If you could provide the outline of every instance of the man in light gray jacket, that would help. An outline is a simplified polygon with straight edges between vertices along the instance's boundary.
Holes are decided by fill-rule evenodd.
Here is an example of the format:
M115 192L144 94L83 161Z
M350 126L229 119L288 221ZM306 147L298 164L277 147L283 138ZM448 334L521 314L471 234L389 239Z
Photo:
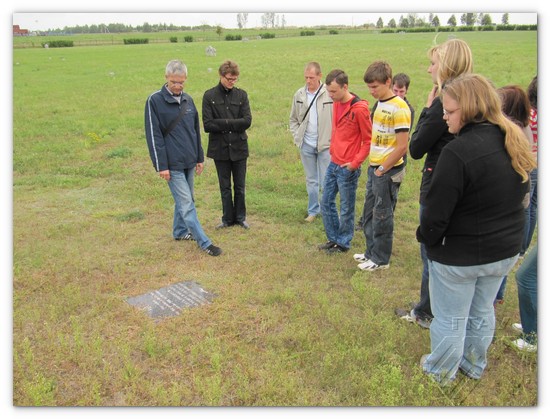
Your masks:
M306 177L306 188L308 195L308 214L304 221L311 222L320 214L320 201L319 197L322 187L327 167L330 162L330 154L329 150L332 128L332 118L333 102L328 93L325 86L321 81L322 76L320 64L316 62L310 62L305 66L304 74L306 85L298 90L294 95L289 123L295 144L300 148L300 154Z

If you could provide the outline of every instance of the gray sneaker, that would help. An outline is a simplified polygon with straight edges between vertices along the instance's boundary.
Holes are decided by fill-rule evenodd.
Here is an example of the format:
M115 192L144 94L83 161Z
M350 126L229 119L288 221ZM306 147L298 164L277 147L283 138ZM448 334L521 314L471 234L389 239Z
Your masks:
M388 269L390 265L389 264L381 265L375 263L371 260L366 260L366 261L359 264L358 263L358 268L363 271L371 272L379 270L383 270Z
M416 323L421 327L425 329L430 329L430 327L432 319L430 318L421 318L417 316L416 317Z
M396 308L394 311L396 315L400 317L402 319L408 322L414 323L415 321L414 310L409 311L405 309L401 308Z
M425 329L429 329L432 319L428 318L422 318L417 316L414 311L414 308L409 311L402 308L395 309L395 314L399 316L402 319L407 321L411 323L415 323L421 327Z

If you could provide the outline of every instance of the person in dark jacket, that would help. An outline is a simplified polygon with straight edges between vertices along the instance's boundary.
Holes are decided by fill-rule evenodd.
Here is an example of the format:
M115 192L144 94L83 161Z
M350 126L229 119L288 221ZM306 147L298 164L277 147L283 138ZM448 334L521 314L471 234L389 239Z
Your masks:
M161 178L167 181L175 202L175 207L173 225L173 236L175 240L194 240L208 255L217 256L221 254L223 250L213 244L204 232L198 219L193 197L194 193L194 176L195 172L200 175L204 167L204 155L201 143L199 118L197 110L191 97L182 90L187 77L187 66L179 60L172 60L167 64L165 74L166 82L161 89L151 94L148 98L145 105L145 134L152 163Z
M236 224L248 230L249 226L246 220L245 185L247 166L247 159L249 155L248 138L246 131L251 125L252 119L247 92L235 86L240 74L239 67L236 62L228 60L223 62L219 68L220 81L218 85L204 92L202 107L202 114L204 129L209 135L207 156L214 160L218 176L223 211L222 222L215 228L225 228ZM232 190L231 179L233 179L233 192Z
M447 129L443 116L443 109L439 95L442 86L449 80L459 75L472 72L473 63L472 53L467 43L459 39L451 39L430 49L428 55L430 62L428 69L433 82L433 87L428 95L427 102L420 115L409 145L410 156L416 160L425 158L422 174L419 199L420 205L419 214L421 218L425 204L425 200L435 168L442 150L454 137ZM398 316L407 321L415 323L424 328L428 329L433 316L430 303L429 284L429 272L425 246L421 242L420 251L423 267L420 291L420 301L411 309L397 308L395 311Z
M443 88L441 98L448 130L457 137L443 148L434 172L417 232L417 239L426 246L429 263L431 305L434 318L430 327L431 353L422 357L421 364L424 371L443 384L453 381L458 369L470 378L480 379L487 364L487 350L493 338L495 323L493 303L503 276L507 275L518 259L524 235L525 211L529 198L529 173L536 165L527 140L521 129L502 113L500 97L493 85L481 75L465 74L450 81Z

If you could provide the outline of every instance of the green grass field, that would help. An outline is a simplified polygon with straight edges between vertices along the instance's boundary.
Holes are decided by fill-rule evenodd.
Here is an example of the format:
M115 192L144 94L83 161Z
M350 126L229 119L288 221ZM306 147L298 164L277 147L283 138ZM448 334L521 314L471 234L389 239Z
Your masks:
M423 375L417 363L430 346L429 332L397 319L392 310L419 298L421 263L415 232L418 222L418 192L422 162L410 159L397 207L394 247L390 270L372 274L358 271L351 255L365 249L363 233L355 234L351 253L329 257L316 249L326 239L321 220L305 225L307 199L303 169L287 125L293 92L303 84L303 66L312 59L320 62L326 75L332 68L342 68L350 75L350 90L373 103L361 76L373 60L386 59L396 72L407 72L412 80L408 98L419 115L430 87L426 50L450 36L443 34L379 34L322 36L210 43L217 49L217 57L205 56L206 42L13 50L13 404L19 406L537 406L537 355L519 353L510 347L513 334L510 324L519 320L514 274L510 275L505 303L497 308L497 328L485 376L478 383L460 376L451 387L440 388ZM171 237L173 202L167 186L154 172L146 147L143 126L143 108L148 95L162 86L165 63L174 58L182 59L190 67L186 89L201 110L202 93L217 83L217 68L223 59L235 59L241 66L239 86L249 92L253 121L249 132L251 152L247 183L247 208L251 229L214 230L222 214L215 166L210 159L195 184L198 215L206 232L225 252L219 259L206 255L190 242L175 242ZM498 86L514 83L526 87L537 71L537 34L532 32L454 33L471 44L476 71L489 77ZM193 279L218 296L211 304L185 311L179 316L156 322L124 300L174 283ZM366 169L359 182L357 212L362 211Z

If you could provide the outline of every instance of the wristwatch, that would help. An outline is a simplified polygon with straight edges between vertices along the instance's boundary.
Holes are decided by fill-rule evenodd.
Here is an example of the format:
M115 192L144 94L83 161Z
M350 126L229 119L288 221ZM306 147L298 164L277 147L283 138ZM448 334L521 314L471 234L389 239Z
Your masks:
M380 166L378 166L377 170L379 170L381 172L385 171L384 170L384 168L381 164Z

